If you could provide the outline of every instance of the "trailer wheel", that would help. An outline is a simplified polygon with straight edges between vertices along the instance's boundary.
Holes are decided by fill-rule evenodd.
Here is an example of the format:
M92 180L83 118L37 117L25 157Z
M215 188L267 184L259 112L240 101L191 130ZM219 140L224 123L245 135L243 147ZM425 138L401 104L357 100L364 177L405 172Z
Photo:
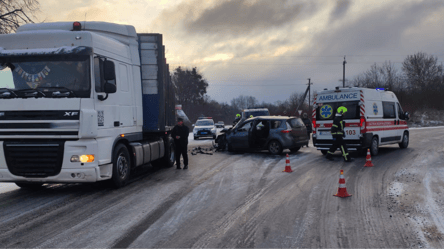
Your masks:
M16 185L21 188L26 189L32 189L41 188L43 184L44 183L27 183L19 182L15 182Z
M111 180L114 187L119 188L125 186L129 177L131 169L131 164L129 152L127 147L123 144L119 144L115 147L113 155L113 171L112 178Z

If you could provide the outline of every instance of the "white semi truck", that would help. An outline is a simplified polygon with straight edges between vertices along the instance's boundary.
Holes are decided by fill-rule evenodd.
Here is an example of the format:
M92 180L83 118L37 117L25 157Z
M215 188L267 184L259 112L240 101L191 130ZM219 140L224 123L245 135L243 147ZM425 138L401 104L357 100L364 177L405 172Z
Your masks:
M35 187L47 183L79 183L109 180L117 187L124 186L134 168L149 163L158 166L171 167L174 162L174 145L170 134L175 122L175 95L166 60L161 34L137 34L133 26L101 22L58 22L56 23L28 24L22 26L13 34L0 35L0 63L1 67L0 98L0 182L14 182L21 187Z

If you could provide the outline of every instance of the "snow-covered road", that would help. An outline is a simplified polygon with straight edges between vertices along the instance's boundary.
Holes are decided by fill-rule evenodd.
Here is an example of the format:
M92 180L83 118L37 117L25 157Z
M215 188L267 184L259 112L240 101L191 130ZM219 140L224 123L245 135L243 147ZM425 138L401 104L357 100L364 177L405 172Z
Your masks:
M359 157L351 164L343 163L338 153L333 162L325 160L315 148L302 148L299 152L290 154L291 166L294 172L290 174L281 172L285 166L285 155L273 156L266 153L233 153L223 152L207 155L190 156L189 170L157 169L145 166L128 186L117 190L111 189L103 184L65 184L47 185L41 190L18 190L14 185L2 183L0 187L0 247L52 247L65 248L92 247L142 248L203 247L207 248L236 247L275 247L380 248L444 247L444 127L424 129L412 129L409 149L399 149L397 145L381 147L379 155L373 158L374 167L364 169L365 157ZM339 169L344 169L347 191L354 196L343 199L332 196L338 190ZM190 147L212 144L212 139L194 141L191 136Z

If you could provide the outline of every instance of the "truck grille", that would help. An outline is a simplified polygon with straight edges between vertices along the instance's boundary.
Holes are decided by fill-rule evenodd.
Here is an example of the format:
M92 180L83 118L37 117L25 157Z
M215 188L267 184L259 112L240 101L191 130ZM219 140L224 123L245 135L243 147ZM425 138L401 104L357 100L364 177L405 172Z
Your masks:
M54 176L60 173L63 159L64 145L64 141L38 142L12 142L4 141L4 147L5 157L8 168L11 173L17 176L30 177L43 177Z

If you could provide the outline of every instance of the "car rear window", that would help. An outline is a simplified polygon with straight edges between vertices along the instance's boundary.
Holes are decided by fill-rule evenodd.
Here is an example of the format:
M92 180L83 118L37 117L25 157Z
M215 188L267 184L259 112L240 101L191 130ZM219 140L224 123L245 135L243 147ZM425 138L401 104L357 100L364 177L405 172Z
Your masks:
M305 125L302 120L298 118L293 118L295 119L290 119L289 122L292 128L303 126L305 126Z
M360 117L360 113L359 102L357 101L346 101L344 102L319 103L317 108L316 111L316 119L319 120L333 120L336 114L337 109L341 106L345 106L348 110L343 117L345 119L359 119Z
M282 123L282 121L277 120L273 120L269 122L271 122L271 129L276 129L280 127Z

